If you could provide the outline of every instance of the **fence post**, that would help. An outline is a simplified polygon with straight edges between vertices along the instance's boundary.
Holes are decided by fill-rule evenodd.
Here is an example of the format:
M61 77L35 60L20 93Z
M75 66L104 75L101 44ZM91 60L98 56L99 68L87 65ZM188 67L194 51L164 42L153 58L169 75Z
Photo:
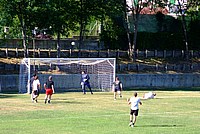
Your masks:
M167 63L165 66L165 72L167 72L168 68Z
M166 50L164 50L163 53L163 57L166 58Z
M27 57L29 57L29 48L27 48Z
M38 48L38 56L40 59L41 54L40 56L41 52L40 54L40 48Z
M139 67L140 69L139 64L139 62L136 67L138 72L139 72Z
M8 59L8 49L7 47L5 51L6 52L6 56Z
M193 67L194 68L192 63L190 66L190 70L193 71Z
M145 50L145 58L148 58L148 50Z
M156 62L155 67L156 71L158 71L158 64Z
M172 56L174 59L175 55L175 50L173 50L172 52Z
M18 52L18 48L16 48L16 57L20 56L19 55Z
M49 48L48 55L50 58L51 56L51 48Z
M182 50L181 53L182 58L184 58L184 50Z
M136 52L136 58L139 58L139 49L137 49Z
M116 53L116 57L118 60L119 56L119 49L117 49Z
M100 56L100 50L98 48L98 59Z
M156 58L158 54L157 50L155 50L154 53L154 57Z
M107 53L107 59L109 56L110 50L108 48Z
M78 53L78 58L82 57L81 56L81 50L79 48Z
M69 49L69 55L71 58L72 54L72 49Z
M192 59L194 55L194 51L192 50L191 50L191 57Z

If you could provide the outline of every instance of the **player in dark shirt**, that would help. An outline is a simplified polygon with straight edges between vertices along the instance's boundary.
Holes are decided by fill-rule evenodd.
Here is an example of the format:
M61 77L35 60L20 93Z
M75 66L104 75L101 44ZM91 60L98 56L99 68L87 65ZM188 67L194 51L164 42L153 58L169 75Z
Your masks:
M85 89L86 85L88 87L92 95L94 93L92 92L89 80L90 78L88 74L84 71L82 71L81 76L81 87L82 85L83 94L86 94L86 90Z
M44 89L46 90L45 103L46 105L47 101L48 99L48 103L50 103L52 94L55 93L54 88L54 82L52 80L52 76L49 76L48 80L47 81L44 85Z
M119 77L116 77L115 80L115 82L113 82L112 89L114 93L114 100L116 100L116 99L117 91L121 99L122 95L122 83L119 79Z

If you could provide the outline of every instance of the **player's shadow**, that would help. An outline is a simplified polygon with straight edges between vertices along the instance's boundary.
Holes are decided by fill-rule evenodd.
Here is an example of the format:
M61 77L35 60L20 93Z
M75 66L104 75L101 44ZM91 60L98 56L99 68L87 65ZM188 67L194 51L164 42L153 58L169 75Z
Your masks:
M166 128L170 127L168 128L177 127L183 127L183 125L174 125L176 124L172 125L174 124L170 125L158 125L154 124L156 125L147 125L135 126L138 127L157 127Z
M6 98L10 98L15 97L15 95L7 94L0 94L0 97L1 99Z
M54 102L54 104L85 104L83 102L70 100L65 99L63 100L53 100Z

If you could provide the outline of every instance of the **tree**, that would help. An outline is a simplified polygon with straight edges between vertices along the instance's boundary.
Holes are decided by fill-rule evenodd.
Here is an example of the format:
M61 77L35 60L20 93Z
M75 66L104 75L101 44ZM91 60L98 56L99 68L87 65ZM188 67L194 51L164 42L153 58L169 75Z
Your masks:
M186 16L190 15L191 17L191 22L195 19L199 17L197 17L198 15L198 9L200 5L200 2L197 0L191 0L187 2L184 3L184 1L178 0L177 0L178 4L179 5L174 5L177 6L178 10L177 15L178 13L181 17L182 26L183 30L184 39L185 47L185 56L186 60L189 60L189 49L188 36L187 32L188 33L187 27Z
M127 25L128 25L129 21L128 23L129 16L128 18L128 14L132 14L134 28L134 32L133 43L130 42L131 40L129 39L129 58L135 60L135 53L136 49L137 37L138 27L139 19L139 15L142 9L143 9L143 5L144 5L142 2L142 0L127 0L127 2L126 11L129 13L126 13L125 20L127 21ZM127 30L128 26L127 27L126 25L127 29L126 27L127 31L127 35L130 39L130 35L129 35L130 33L128 29Z
M0 0L1 5L0 3L1 16L4 21L3 20L3 25L6 26L10 27L11 26L14 24L14 20L18 19L19 21L20 26L22 33L23 42L24 52L24 57L27 57L27 34L28 24L31 24L30 20L30 16L32 8L31 9L32 1L26 0ZM14 19L15 18L17 19Z
M128 27L128 23L130 26L129 19L133 19L133 44L131 41L130 43L131 39L129 39L129 55L130 59L136 60L136 52L137 42L138 26L140 19L140 14L156 14L160 15L168 13L167 12L165 8L164 8L167 4L167 0L150 0L146 1L140 0L126 0L126 4L125 2L123 3L127 5L123 7L127 8L124 11L128 13L125 13L125 19L127 23L126 22L127 36L131 37L130 36L129 34L131 33Z
M40 4L40 9L42 9L39 16L38 14L37 16L39 19L37 23L35 25L40 28L46 29L50 29L52 32L56 34L57 38L57 57L60 57L60 41L61 35L63 35L68 36L70 30L75 30L77 29L77 25L78 19L76 15L78 11L77 8L78 2L75 0L48 0L50 1L45 1L45 7L44 4ZM47 18L43 17L44 15L48 17ZM42 19L46 18L45 19L45 20Z
M100 37L101 35L101 40L105 42L104 43L105 47L113 49L123 49L127 48L126 44L126 37L124 37L125 30L124 26L123 13L124 8L121 0L101 0L101 3L98 4L98 10L96 10L95 17L97 20L98 18L101 23L101 32Z
M36 0L32 1L28 0L0 0L0 4L1 16L3 20L4 20L2 25L10 27L13 26L15 18L19 20L21 30L22 30L23 43L24 51L24 57L27 57L27 35L32 35L31 31L36 27L40 29L51 29L52 32L56 33L57 37L57 57L60 57L60 40L61 34L68 36L70 30L75 30L77 27L77 16L71 14L78 14L76 13L80 10L77 10L77 6L78 4L76 0Z

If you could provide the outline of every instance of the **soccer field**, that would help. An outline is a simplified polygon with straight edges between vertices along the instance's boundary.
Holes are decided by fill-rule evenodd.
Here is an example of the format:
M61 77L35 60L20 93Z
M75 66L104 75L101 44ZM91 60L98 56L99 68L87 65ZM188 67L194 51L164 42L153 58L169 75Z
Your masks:
M199 134L200 130L200 91L158 91L155 99L147 100L142 100L143 105L140 106L140 109L136 124L134 128L129 127L129 111L130 107L125 100L133 95L133 91L123 91L123 98L117 98L117 100L113 100L113 93L109 92L96 92L92 95L88 93L84 95L80 92L68 92L56 94L53 95L51 104L44 104L44 93L39 96L38 104L32 103L28 94L0 94L0 134L128 134L132 133L139 134ZM146 91L139 91L137 96L141 97Z

